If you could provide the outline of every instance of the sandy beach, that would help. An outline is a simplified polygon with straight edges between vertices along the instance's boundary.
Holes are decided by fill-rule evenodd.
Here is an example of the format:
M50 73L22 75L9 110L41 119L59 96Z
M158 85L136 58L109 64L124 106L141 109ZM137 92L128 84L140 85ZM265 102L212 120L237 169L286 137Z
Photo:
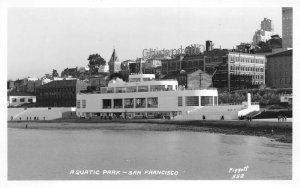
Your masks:
M110 120L88 119L57 119L59 120L43 121L18 121L8 122L8 128L26 128L26 124L28 129L88 129L117 130L130 130L153 131L185 131L204 132L224 134L239 135L262 136L270 138L273 140L288 143L292 143L292 122L287 122L247 121L207 121L193 120L185 121L163 120L150 120L140 119L126 120L122 119ZM116 122L119 125L115 125Z

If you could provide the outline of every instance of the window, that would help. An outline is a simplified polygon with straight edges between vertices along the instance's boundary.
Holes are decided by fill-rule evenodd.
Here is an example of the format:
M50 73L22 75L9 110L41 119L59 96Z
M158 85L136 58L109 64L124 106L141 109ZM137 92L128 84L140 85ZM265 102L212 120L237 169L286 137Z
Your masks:
M146 99L144 98L136 98L136 105L135 103L136 107L137 108L146 108Z
M164 91L165 90L165 86L163 85L151 85L150 87L150 91Z
M178 99L178 106L183 106L182 101L182 96L179 96Z
M132 98L125 98L124 101L124 108L134 108L134 99Z
M213 104L213 96L201 96L201 106L212 106Z
M25 98L20 98L20 102L25 102Z
M140 82L141 80L141 78L132 78L131 77L130 82Z
M107 93L114 93L114 88L113 87L109 87L107 90Z
M128 93L135 92L137 91L137 87L135 86L129 86L131 87L127 87L126 89Z
M12 102L17 102L17 99L16 98L12 98Z
M121 99L113 99L113 104L114 108L123 108L123 100Z
M32 97L31 99L30 97L28 100L29 103L32 103L33 101Z
M233 61L234 63L235 59L232 55L231 57L231 61Z
M116 93L125 93L125 87L116 87Z
M103 104L103 109L107 109L112 107L112 103L111 99L104 99L102 100Z
M80 108L80 100L77 100L76 105L77 108Z
M138 86L138 92L148 92L148 86Z
M185 102L186 106L199 106L199 96L186 96L185 98Z
M147 98L148 108L157 108L158 106L158 97L154 97L150 98Z
M167 88L168 92L169 91L173 90L173 86L172 85L168 85Z
M82 108L86 108L86 100L82 100Z

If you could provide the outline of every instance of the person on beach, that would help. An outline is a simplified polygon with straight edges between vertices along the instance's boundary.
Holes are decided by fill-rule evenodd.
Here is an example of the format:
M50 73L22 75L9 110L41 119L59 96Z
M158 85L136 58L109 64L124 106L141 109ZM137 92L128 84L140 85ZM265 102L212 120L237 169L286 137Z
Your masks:
M19 119L21 120L21 116Z
M30 117L30 122L31 120L31 115Z
M13 120L13 116L11 116L11 122Z
M28 120L28 115L27 117L27 122Z

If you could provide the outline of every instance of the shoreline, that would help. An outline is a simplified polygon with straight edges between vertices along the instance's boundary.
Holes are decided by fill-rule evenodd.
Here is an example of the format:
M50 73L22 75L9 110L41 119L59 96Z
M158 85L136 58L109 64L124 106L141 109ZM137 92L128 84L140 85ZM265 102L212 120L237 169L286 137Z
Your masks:
M88 119L57 119L57 120L23 121L7 121L7 128L18 128L25 129L26 123L29 129L63 129L86 130L98 129L103 130L130 130L153 131L185 131L202 132L235 135L260 136L266 137L279 142L288 143L292 143L292 122L277 122L243 121L230 121L190 120L164 120L134 119L130 120L118 119L110 120ZM113 125L113 123L117 123L119 125Z

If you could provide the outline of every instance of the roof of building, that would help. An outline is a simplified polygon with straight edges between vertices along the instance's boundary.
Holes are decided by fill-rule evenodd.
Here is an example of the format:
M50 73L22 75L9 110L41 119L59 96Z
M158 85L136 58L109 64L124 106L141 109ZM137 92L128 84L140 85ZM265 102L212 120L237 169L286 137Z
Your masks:
M38 87L39 89L50 88L54 88L69 87L76 87L77 80L55 80L57 81L53 81L46 84L42 85Z
M285 51L273 54L267 55L267 57L273 57L288 56L292 56L293 52L293 50L289 50Z
M8 93L8 96L35 96L35 95L30 93L19 91L19 92L15 90L13 90L13 91Z
M75 68L67 68L62 71L62 74L76 74L77 70L78 71L77 67Z

